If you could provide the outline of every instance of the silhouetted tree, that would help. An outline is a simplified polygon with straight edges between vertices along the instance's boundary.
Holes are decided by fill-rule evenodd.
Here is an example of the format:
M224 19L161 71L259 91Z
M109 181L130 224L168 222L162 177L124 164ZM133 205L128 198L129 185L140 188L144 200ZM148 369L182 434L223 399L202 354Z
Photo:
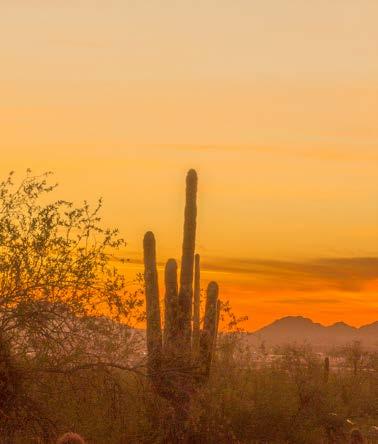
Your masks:
M131 365L126 361L135 342L132 331L126 327L122 329L110 319L130 324L141 316L141 290L127 291L125 279L112 264L112 252L125 244L115 229L106 229L101 226L100 210L102 205L101 199L92 211L88 203L78 207L65 200L49 201L48 197L57 186L49 183L49 173L34 177L29 170L23 180L15 186L12 173L0 185L0 411L0 430L20 429L24 424L33 424L38 428L42 427L43 407L36 405L30 385L37 386L46 374L57 373L66 374L93 366L116 366L128 369ZM102 316L104 312L108 314L106 319Z

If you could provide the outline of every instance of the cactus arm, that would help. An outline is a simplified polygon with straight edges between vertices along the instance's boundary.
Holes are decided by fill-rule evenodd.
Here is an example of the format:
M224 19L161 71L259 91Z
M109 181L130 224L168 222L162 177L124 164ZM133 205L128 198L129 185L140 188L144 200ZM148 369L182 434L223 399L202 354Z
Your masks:
M219 289L217 282L210 282L207 289L204 324L200 339L200 369L202 374L205 379L209 377L213 354L214 346L214 340L216 335L217 321L217 306Z
M200 255L196 253L195 258L194 285L193 310L193 330L192 345L193 355L195 358L198 354L200 335Z
M166 264L165 271L165 315L164 338L164 353L169 359L175 351L177 339L178 329L177 321L178 299L177 265L176 261L173 259L169 259Z
M162 340L161 323L159 299L158 278L156 263L156 247L155 238L152 232L147 232L144 237L143 245L144 249L144 269L146 304L147 322L147 343L148 359L147 364L148 372L152 380L156 383L160 376L159 374L161 365L162 353Z
M213 339L213 353L215 353L215 351L217 339L219 328L220 317L221 309L221 302L218 298L217 302L216 311L216 326Z

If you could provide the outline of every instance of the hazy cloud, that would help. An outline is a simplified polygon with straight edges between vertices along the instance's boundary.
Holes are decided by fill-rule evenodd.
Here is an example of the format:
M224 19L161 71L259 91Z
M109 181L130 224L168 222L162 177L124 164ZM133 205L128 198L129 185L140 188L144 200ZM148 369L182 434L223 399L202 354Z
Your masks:
M302 304L306 305L307 304L337 304L343 302L342 300L334 298L302 298L299 297L295 298L281 298L271 301L272 302L282 304L287 304L291 305L296 304Z
M207 261L203 262L202 267L215 271L246 274L253 276L267 282L271 287L309 291L317 291L323 287L345 291L361 291L363 287L368 281L372 281L378 279L378 257L358 257L354 258L321 258L308 261L298 262L269 260L247 259L225 259L222 261Z
M357 151L355 146L345 147L345 143L342 147L326 147L318 146L314 147L278 146L269 146L247 145L236 144L232 145L210 144L186 144L178 143L176 144L166 144L146 145L151 148L181 150L192 151L204 151L227 152L234 153L235 151L246 152L261 154L272 154L281 156L285 156L297 158L306 158L310 160L342 161L353 162L378 162L378 154L374 147L360 147Z

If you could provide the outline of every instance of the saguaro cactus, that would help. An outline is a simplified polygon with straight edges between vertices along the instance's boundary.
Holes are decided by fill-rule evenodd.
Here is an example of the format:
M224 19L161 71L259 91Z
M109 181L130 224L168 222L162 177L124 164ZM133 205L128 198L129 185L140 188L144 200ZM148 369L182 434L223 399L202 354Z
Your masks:
M354 429L351 431L350 442L352 444L363 444L364 440L363 436L359 429Z
M214 348L214 342L216 338L217 331L218 317L217 309L218 305L218 294L219 290L217 282L210 282L207 289L207 294L205 312L204 324L200 339L200 359L199 357L201 372L205 378L209 377L212 360L212 356Z
M216 326L213 343L213 347L215 351L215 349L217 338L219 327L220 317L221 313L222 305L221 301L218 298L217 305L216 322Z
M160 376L160 371L162 356L162 342L161 321L159 299L158 277L156 263L156 246L154 236L152 232L147 232L144 237L144 254L146 307L147 317L147 341L148 363L148 372L153 381L157 383Z
M169 259L165 268L165 314L164 337L164 346L165 354L167 359L175 359L178 345L177 342L177 336L179 332L179 328L177 320L178 314L178 294L177 271L177 262L173 259Z
M193 297L193 279L197 205L196 207L197 184L197 173L193 170L189 170L186 181L186 197L184 229L180 283L180 288L178 292L177 265L175 259L169 259L165 268L164 330L162 335L159 302L158 275L157 276L155 241L153 233L149 232L144 236L145 293L146 291L148 372L154 385L160 394L180 404L188 400L193 389L194 381L205 381L209 376L219 320L218 286L214 281L208 285L203 330L200 332L200 283L199 254L195 261L194 307L192 311ZM192 314L194 310L193 329L192 328Z
M85 444L85 442L83 438L78 434L72 432L68 432L58 438L57 443L58 444Z
M186 200L183 239L181 268L179 298L179 327L182 332L181 338L183 350L189 350L191 342L192 301L193 297L193 278L194 256L195 249L196 227L197 205L196 206L197 186L197 173L193 169L188 172L186 179Z
M324 376L323 374L324 379L324 383L327 384L329 379L330 366L329 357L325 357L324 362Z

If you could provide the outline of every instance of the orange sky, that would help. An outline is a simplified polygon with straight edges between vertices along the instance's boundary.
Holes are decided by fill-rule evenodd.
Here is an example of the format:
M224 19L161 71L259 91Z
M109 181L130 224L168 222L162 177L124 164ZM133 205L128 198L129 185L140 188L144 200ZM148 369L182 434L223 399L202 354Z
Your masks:
M36 171L53 170L60 184L59 194L77 201L104 196L104 221L120 228L129 245L123 254L134 261L125 268L130 276L139 268L141 239L148 228L157 234L159 260L180 256L185 171L193 166L199 173L198 249L204 260L204 282L215 277L238 314L249 314L248 328L253 329L282 316L302 314L320 322L329 323L341 320L358 325L378 320L378 33L376 22L378 3L374 0L343 0L310 2L278 0L260 2L219 0L198 2L89 1L6 0L1 2L0 27L0 132L0 172L3 177L11 168L21 174L28 166Z

